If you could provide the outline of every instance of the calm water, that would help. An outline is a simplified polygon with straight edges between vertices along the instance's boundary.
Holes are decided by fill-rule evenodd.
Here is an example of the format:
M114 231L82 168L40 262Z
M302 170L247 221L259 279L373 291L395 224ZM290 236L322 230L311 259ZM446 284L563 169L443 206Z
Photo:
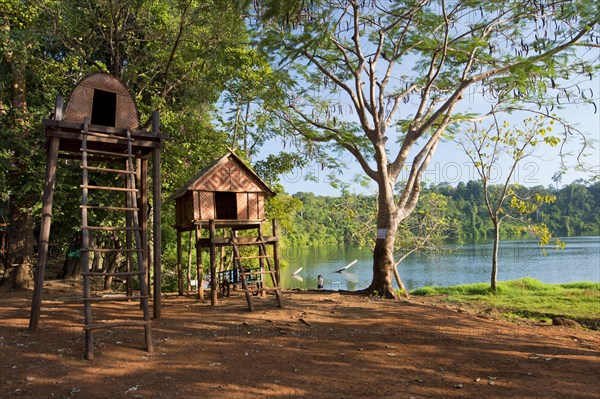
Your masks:
M560 238L567 244L565 249L559 251L549 248L545 257L535 240L503 240L500 245L498 280L503 281L531 277L546 283L563 283L579 281L600 281L600 236ZM316 288L317 275L323 275L325 289L357 290L368 287L372 276L372 252L367 248L337 246L335 247L313 247L289 248L282 251L282 257L288 262L288 266L282 269L281 277L283 288ZM466 244L451 253L446 252L432 257L421 255L414 255L406 259L399 267L400 274L406 287L410 290L429 285L444 286L478 282L488 282L490 277L492 242L476 244ZM342 273L334 273L341 268L357 259L357 263ZM298 268L303 268L296 276L292 275Z

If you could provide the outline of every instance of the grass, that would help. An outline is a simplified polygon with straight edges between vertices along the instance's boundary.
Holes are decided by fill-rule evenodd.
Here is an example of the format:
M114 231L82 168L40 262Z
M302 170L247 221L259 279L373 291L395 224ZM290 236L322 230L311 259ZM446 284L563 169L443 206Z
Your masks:
M589 328L600 329L600 283L586 282L580 282L564 284L546 284L531 278L499 282L495 295L491 292L489 284L481 283L444 287L426 287L412 291L412 295L420 296L445 295L447 300L453 302L477 302L496 308L501 312L541 320L545 320L560 316L576 320L581 324Z

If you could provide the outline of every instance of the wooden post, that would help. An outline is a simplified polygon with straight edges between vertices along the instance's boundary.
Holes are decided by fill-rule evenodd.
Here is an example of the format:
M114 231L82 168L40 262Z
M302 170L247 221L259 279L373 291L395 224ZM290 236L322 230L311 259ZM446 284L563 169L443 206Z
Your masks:
M137 180L138 178L137 186L139 190L138 206L140 210L138 214L140 231L141 245L143 251L141 255L145 274L139 278L146 278L148 289L148 294L150 294L150 286L149 259L148 234L148 158L137 159Z
M221 246L219 250L219 263L218 272L219 274L223 272L224 271L226 267L225 262L225 247ZM222 237L225 239L226 235L225 229L222 229Z
M276 239L273 245L273 255L275 271L276 276L277 280L277 286L281 287L280 269L279 250L278 226L277 220L273 218L272 223L272 227L273 235Z
M259 281L258 286L261 297L266 297L265 284L265 280L263 273L265 269L265 264L263 256L266 256L267 254L265 250L267 247L262 244L258 245L259 255L259 264L260 268ZM258 237L262 237L262 224L259 224L258 227L259 233Z
M88 186L87 139L87 135L89 123L89 118L84 118L84 134L81 149L82 147L82 200L81 204L83 205L81 209L82 213L81 223L82 229L82 248L81 255L82 263L83 285L84 315L84 322L86 327L91 325L93 321L92 316L91 302L89 300L91 296L91 287L90 276L88 275L89 269L89 251L90 231L88 228L88 213L86 207L88 203ZM84 336L85 344L85 360L93 360L93 330L85 328Z
M131 198L137 193L125 192L125 207L129 208L133 207L135 198ZM126 288L127 296L133 296L133 281L132 276L126 276ZM132 253L128 251L126 254L126 271L131 273L132 269L133 258ZM132 248L132 243L133 237L132 230L126 230L126 247L128 250ZM133 212L127 209L126 214L126 226L130 229L133 225ZM127 189L133 189L133 182L129 175L125 175ZM124 170L130 170L129 164L129 160L124 161ZM137 252L136 256L141 256L141 254Z
M160 318L161 312L161 255L162 251L161 228L161 182L160 159L160 149L156 147L153 151L153 211L154 246L153 250L154 282L154 299L153 314L154 318ZM158 136L160 127L159 114L157 110L152 113L152 133Z
M176 233L177 241L177 260L178 282L178 294L183 297L183 279L182 256L182 250L181 241L182 235L180 230L177 230L177 235Z
M215 221L212 218L209 222L210 254L210 268L211 278L210 282L211 288L211 306L216 306L218 301L217 296L217 290L216 267L216 248L214 242L216 235Z
M241 262L242 260L236 243L237 235L237 231L234 227L231 230L231 241L233 254L232 257L236 266L237 272L242 284L242 288L245 294L246 299L248 306L248 311L253 311L253 305L251 296L247 281L247 277L245 274L244 269Z
M192 251L194 239L194 234L195 233L190 230L188 236L188 241L187 262L187 267L186 286L186 290L189 291L191 290L191 284L192 273L191 275L192 267Z
M202 231L201 226L197 225L195 226L196 232L196 261L197 283L198 299L202 301L204 300L203 273L202 256L202 249L198 243L202 235Z
M29 331L32 332L36 330L39 323L44 277L47 260L52 213L53 196L56 179L56 171L58 154L60 139L56 138L52 138L47 156L46 173L46 180L44 190L41 223L38 248L38 257L37 266L35 272L35 285L32 303L29 327Z

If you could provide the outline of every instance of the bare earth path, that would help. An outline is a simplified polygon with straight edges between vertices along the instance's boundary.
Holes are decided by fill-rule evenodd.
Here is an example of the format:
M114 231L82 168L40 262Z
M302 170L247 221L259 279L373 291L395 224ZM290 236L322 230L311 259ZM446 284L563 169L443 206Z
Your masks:
M276 309L273 297L256 300L256 311L248 313L243 297L238 293L222 300L216 309L191 297L165 296L162 320L154 322L153 335L156 352L149 354L143 350L142 330L108 330L95 333L95 360L83 361L82 304L74 298L81 292L70 284L51 281L47 283L39 331L34 334L27 333L31 291L0 293L0 398L363 398L600 398L600 337L598 332L524 322L493 320L474 311L430 304L432 300L416 299L409 303L366 298L349 294L289 291L284 293L285 309ZM105 304L103 310L109 312L114 305ZM136 311L136 304L129 304L130 311Z

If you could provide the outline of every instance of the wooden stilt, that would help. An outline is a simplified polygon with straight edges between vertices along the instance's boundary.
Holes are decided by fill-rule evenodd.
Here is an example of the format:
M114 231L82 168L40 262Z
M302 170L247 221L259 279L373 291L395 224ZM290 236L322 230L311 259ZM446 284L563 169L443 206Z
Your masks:
M231 234L231 238L233 253L234 265L236 265L236 269L241 280L242 284L242 288L244 291L248 306L248 311L253 311L253 305L250 291L249 290L247 282L248 273L245 272L242 266L241 261L241 257L238 248L236 244L237 232L232 229Z
M84 122L83 137L81 149L82 153L82 209L82 246L83 252L81 250L83 282L84 314L84 325L89 326L93 324L91 308L91 302L88 300L91 296L91 284L89 276L89 263L90 231L88 228L88 190L87 136L89 121L87 117ZM89 360L93 359L93 333L92 329L84 329L85 349L84 355L85 359Z
M177 260L178 282L178 294L179 296L183 296L183 276L182 259L181 232L177 231L176 235L177 245Z
M219 265L217 273L220 275L225 269L226 268L225 259L225 248L226 247L222 246L219 249ZM223 228L222 232L222 236L225 237L225 231ZM217 282L218 284L218 279Z
M47 260L52 213L53 196L56 179L56 173L58 154L60 139L54 137L50 143L49 151L47 156L46 173L46 181L44 189L42 213L38 250L38 257L37 266L35 272L35 285L32 303L29 327L30 333L37 329L39 322L41 306L44 277Z
M198 299L202 301L204 300L204 289L203 276L202 253L202 248L196 244L196 264L197 283ZM201 239L202 230L201 230L200 226L196 226L195 233L196 231L196 243Z
M141 235L142 258L145 274L144 278L145 278L150 293L151 282L150 275L150 259L148 233L148 160L146 158L137 160L139 168L137 172L137 177L139 184L139 201L138 203L140 211L138 215Z
M125 192L125 207L128 208L133 209L135 200L133 197L137 195L137 193ZM133 280L131 275L126 275L126 290L127 296L133 296ZM133 260L133 251L126 251L126 271L131 273ZM135 176L126 176L126 186L128 190L135 189ZM126 214L126 225L129 229L133 227L133 213L128 211ZM126 231L126 248L132 248L132 229ZM134 170L133 164L130 166L126 163L131 161L127 159L124 166L126 170ZM141 254L137 255L141 257Z
M260 272L263 273L265 270L265 259L268 255L266 252L266 247L263 245L259 245L259 262ZM261 282L260 280L259 285L260 293L261 297L265 297L266 296L266 292L264 284L264 278L261 278ZM258 229L259 231L259 236L263 235L262 234L262 225L259 225ZM260 275L263 276L262 274Z
M192 268L192 250L194 242L194 232L190 231L189 230L188 238L188 242L187 263L186 290L189 291L191 290Z
M131 206L131 211L127 211L132 221L132 231L134 234L135 248L137 264L137 270L140 282L140 305L143 311L143 324L145 331L145 336L146 350L153 353L153 344L151 330L150 314L148 300L149 287L146 285L144 277L146 273L144 269L143 255L144 251L140 232L138 208L136 199L135 180L135 175L130 173L126 175L128 182L127 186L133 191L129 192L128 200ZM127 129L128 147L127 171L134 171L135 166L135 162L133 154L130 131Z
M278 236L279 230L278 223L276 219L272 219L272 234L276 239L273 245L273 256L275 272L276 277L279 285L281 281L280 265L279 250L279 234Z
M210 268L211 278L210 282L211 290L211 305L216 307L218 300L217 296L218 292L217 284L216 267L216 247L214 243L216 236L215 221L210 219L209 223L209 227L210 247L209 246L210 254Z
M153 311L154 318L160 318L161 312L161 285L162 281L161 270L161 256L162 250L161 227L161 208L162 204L161 193L160 148L153 149L153 205L154 217L153 222L154 244L154 252L153 250L154 260L153 264L154 270L154 302ZM160 124L158 111L152 112L152 134L159 135Z

